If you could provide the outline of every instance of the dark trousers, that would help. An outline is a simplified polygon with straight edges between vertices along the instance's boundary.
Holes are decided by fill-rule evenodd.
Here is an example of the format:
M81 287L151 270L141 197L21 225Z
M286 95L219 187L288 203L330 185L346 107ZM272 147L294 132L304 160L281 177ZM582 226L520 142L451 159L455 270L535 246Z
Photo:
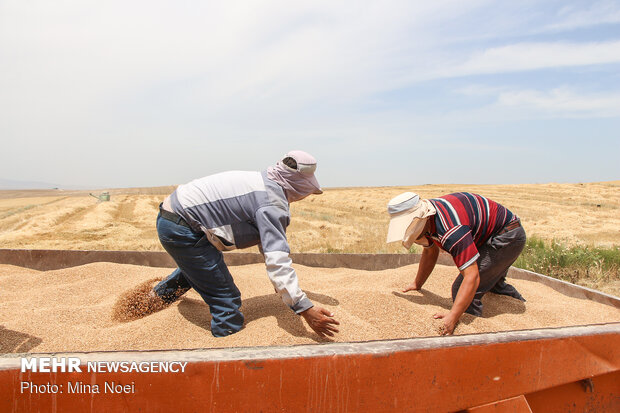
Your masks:
M240 311L241 301L241 295L223 259L223 254L212 245L204 234L197 233L186 227L163 218L159 215L157 219L157 229L159 238L162 245L175 261L178 267L169 276L154 287L154 291L165 301L170 303L176 300L191 288L195 289L209 306L212 318L211 323L211 332L216 337L227 336L240 330L243 326L244 318Z
M525 246L526 238L524 228L520 226L503 234L491 237L482 247L478 248L480 256L477 262L479 270L480 282L472 302L465 312L477 316L482 316L482 306L481 298L485 293L490 291L494 293L510 296L523 301L526 301L517 290L511 285L505 282L505 278L509 268L516 260ZM452 297L454 301L463 280L462 274L459 274L452 285Z

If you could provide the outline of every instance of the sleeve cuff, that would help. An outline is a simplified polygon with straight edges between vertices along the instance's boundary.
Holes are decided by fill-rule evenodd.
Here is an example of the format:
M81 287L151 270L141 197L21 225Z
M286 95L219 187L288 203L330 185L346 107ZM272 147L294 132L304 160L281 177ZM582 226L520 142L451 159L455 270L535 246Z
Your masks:
M478 252L474 257L461 266L457 268L460 270L458 271L461 271L474 263L480 256L480 255Z
M298 303L294 304L291 308L295 313L299 314L304 311L308 310L308 309L313 307L315 305L306 297L302 298Z

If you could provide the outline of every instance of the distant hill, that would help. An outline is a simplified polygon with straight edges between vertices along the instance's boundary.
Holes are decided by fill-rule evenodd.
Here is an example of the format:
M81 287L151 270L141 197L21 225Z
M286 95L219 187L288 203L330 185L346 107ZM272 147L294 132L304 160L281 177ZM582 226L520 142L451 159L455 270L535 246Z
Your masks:
M8 190L25 189L53 189L59 186L56 184L48 183L44 182L26 181L9 180L5 179L0 179L0 189Z
M43 189L54 189L58 188L63 189L69 189L73 190L80 189L87 189L81 186L69 185L70 186L46 182L29 181L25 181L2 179L0 177L0 190L20 190Z

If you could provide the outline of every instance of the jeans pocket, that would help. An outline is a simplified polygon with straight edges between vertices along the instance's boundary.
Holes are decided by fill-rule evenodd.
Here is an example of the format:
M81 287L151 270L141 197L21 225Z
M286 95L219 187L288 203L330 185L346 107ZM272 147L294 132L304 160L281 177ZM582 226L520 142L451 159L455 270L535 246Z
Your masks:
M496 250L498 250L510 245L512 246L523 245L525 244L525 233L522 228L517 228L499 235L494 236L489 240L489 244Z
M499 235L495 236L490 239L490 245L496 250L497 250L501 249L509 244L511 240L510 238L505 236L508 233L506 233Z
M160 241L164 247L168 246L178 248L190 248L200 242L201 238L199 234L194 233L187 228L180 226L170 227L160 226L158 229L158 236Z
M486 244L484 245L493 250L497 250L498 249L496 245L494 244L495 236L491 236L485 243Z
M194 248L203 246L208 244L209 242L206 234L205 234L194 244Z

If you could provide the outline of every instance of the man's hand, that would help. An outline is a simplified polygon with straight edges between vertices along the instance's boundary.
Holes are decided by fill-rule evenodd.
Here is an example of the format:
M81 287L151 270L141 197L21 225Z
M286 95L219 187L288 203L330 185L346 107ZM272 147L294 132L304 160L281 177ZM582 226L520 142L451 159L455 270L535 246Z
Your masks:
M333 337L334 333L338 333L340 331L334 326L339 324L339 322L333 318L333 313L323 308L312 307L299 314L304 317L309 326L321 337L329 336Z
M443 324L440 330L440 335L452 335L458 321L458 317L454 317L451 312L447 314L439 313L433 314L433 318L438 319L443 319Z
M437 313L433 317L436 319L443 319L442 331L440 331L441 335L451 335L453 332L461 316L473 300L480 281L478 266L476 262L475 262L462 270L463 281L456 295L452 308L448 314Z
M414 290L420 290L421 286L420 288L415 280L414 282L408 285L404 288L402 290L403 293Z

